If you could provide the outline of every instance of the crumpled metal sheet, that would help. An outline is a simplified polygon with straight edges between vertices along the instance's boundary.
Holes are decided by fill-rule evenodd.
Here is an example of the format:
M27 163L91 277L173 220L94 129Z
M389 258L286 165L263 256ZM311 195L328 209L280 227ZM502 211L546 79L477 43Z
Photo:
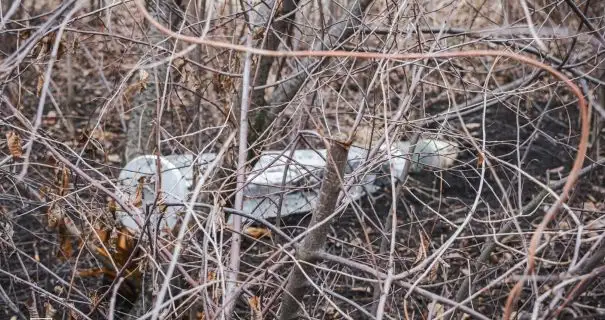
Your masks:
M314 208L317 200L323 173L326 163L326 149L317 150L303 149L292 152L284 151L276 151L264 152L260 157L254 168L249 174L244 192L245 197L243 211L263 218L276 217L281 207L281 216L310 211ZM378 188L373 183L376 178L376 174L365 174L362 178L349 192L349 196L355 200L361 198L364 194L373 192ZM356 147L351 147L348 157L348 163L345 174L349 175L365 161L367 156L367 150Z

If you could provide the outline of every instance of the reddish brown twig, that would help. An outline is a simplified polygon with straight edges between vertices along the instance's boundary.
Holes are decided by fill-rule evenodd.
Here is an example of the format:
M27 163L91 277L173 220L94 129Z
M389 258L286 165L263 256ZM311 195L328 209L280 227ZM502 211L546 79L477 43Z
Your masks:
M528 251L526 274L532 274L535 269L535 258L536 250L540 242L543 231L548 224L556 215L569 196L570 191L576 183L586 155L589 133L589 120L587 104L580 88L566 76L554 68L532 58L508 51L474 50L455 52L421 53L408 53L404 54L392 53L359 52L339 51L280 51L259 49L223 42L183 35L173 32L156 21L146 10L140 0L135 2L139 10L150 23L167 35L186 42L249 53L261 56L284 57L343 57L363 59L383 59L416 60L431 58L489 57L506 57L542 69L546 71L564 83L578 99L578 108L580 112L581 134L577 154L567 180L559 197L549 209L533 234ZM519 280L510 293L505 306L504 319L509 319L514 307L512 307L523 287L523 280Z

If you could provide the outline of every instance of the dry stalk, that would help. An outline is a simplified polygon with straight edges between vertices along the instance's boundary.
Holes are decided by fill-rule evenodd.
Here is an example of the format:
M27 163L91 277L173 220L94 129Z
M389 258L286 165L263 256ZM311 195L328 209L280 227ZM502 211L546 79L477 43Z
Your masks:
M168 35L184 41L206 45L214 47L234 50L263 56L284 57L347 57L365 59L396 59L409 60L433 58L478 57L482 56L511 58L518 61L544 70L563 82L578 99L578 108L580 112L581 128L581 134L577 154L568 178L559 197L549 209L542 221L534 233L530 243L526 273L531 274L535 271L535 253L547 224L553 219L568 198L571 190L576 183L586 155L589 133L589 121L588 110L585 97L579 87L566 76L554 68L531 58L508 51L473 50L457 52L421 53L399 54L376 53L366 52L331 51L275 51L251 48L224 42L198 38L175 33L163 26L149 15L140 1L135 1L138 8L149 22L156 26L159 30ZM504 318L509 319L512 312L512 307L523 287L523 281L519 281L511 291L506 304Z
M348 154L349 146L346 142L336 139L332 139L329 146L324 178L321 187L317 206L313 211L312 219L309 226L313 230L306 235L296 254L296 258L301 261L300 268L294 268L290 273L281 304L279 315L280 320L296 319L300 304L308 287L307 277L304 274L309 274L312 270L312 263L316 260L315 255L324 247L330 227L329 217L334 212L337 202Z

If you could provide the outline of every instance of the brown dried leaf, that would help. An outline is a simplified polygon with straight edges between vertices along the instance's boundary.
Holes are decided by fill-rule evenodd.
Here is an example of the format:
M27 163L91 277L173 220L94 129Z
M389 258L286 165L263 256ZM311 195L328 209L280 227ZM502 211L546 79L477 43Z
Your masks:
M35 241L33 246L34 252L34 259L36 262L40 262L41 261L39 251L36 243Z
M60 232L59 235L60 250L58 253L58 258L62 260L66 260L72 257L73 253L74 253L73 246L71 241L71 237L65 232Z
M125 100L127 104L130 104L130 98L146 89L148 84L149 74L144 70L139 70L139 80L136 82L132 84L125 90L123 95Z
M37 81L36 92L36 96L39 97L41 95L44 84L44 74L40 73L38 76Z
M105 226L105 225L100 224L95 227L95 231L97 234L100 240L103 244L107 244L110 238L111 233L111 229Z
M62 38L59 43L59 45L57 53L57 59L60 60L68 50L68 46L66 44L66 40L63 38Z
M428 280L431 282L435 281L437 279L437 275L439 268L440 265L439 260L430 271L428 276Z
M54 45L55 45L55 41L57 32L52 32L42 38L36 45L32 51L33 55L37 57L37 58L41 58L45 55L51 53ZM61 59L67 51L66 41L63 37L58 44L57 59Z
M42 186L39 190L39 194L41 198L45 198L50 192L50 188L47 186Z
M108 208L109 213L111 213L115 220L117 210L118 208L116 203L114 199L110 198L107 205L107 210Z
M21 139L18 133L14 131L11 131L6 134L7 143L9 151L13 158L18 158L22 157L23 152L22 150Z
M62 224L69 235L74 236L74 237L81 238L82 232L70 217L66 215L63 216Z
M68 320L80 320L81 316L74 310L70 310L69 313L69 315Z
M70 177L70 173L68 168L64 166L62 172L61 176L59 194L60 196L64 196L66 192L69 188Z
M118 237L116 243L116 248L118 251L125 252L129 251L130 248L129 243L129 235L123 232L118 233Z
M140 177L138 181L137 190L136 188L135 198L133 201L133 205L136 207L140 207L142 206L143 196L143 191L144 187L145 177Z
M251 309L251 319L254 320L260 320L262 319L261 306L261 302L260 297L256 296L252 296L248 301L249 305Z
M98 254L100 256L109 258L110 256L110 254L105 248L101 247L96 247L94 248L97 255Z
M263 27L258 27L253 31L253 35L252 36L253 40L261 40L264 36L265 32L265 28Z
M45 302L44 305L45 313L45 317L49 319L54 319L54 317L57 312L57 311L52 305L50 302Z
M116 252L113 258L119 265L124 265L128 259L134 248L134 240L131 234L126 227L119 228L119 230L115 246Z
M212 82L216 89L219 93L225 93L229 91L233 86L233 81L230 76L225 75L221 74L215 74L213 77L213 82Z
M485 160L484 158L484 154L481 152L478 153L477 162L477 166L478 168L482 166Z
M19 33L19 39L23 41L27 40L30 36L31 35L31 31L29 30L24 30L20 32Z
M181 58L178 58L173 61L174 66L177 71L177 73L179 76L177 81L181 83L186 84L189 78L189 71L187 67L187 61Z
M102 268L88 268L86 269L82 269L77 271L77 275L80 277L96 277L104 274L104 272Z
M48 218L47 227L51 230L52 230L56 228L62 223L63 219L63 211L60 207L56 205L52 205L47 212L47 220Z
M271 235L271 231L267 228L249 227L245 230L245 234L250 236L256 239L259 239L265 236L269 236Z
M42 38L39 42L37 42L32 51L32 54L38 58L41 58L48 53L52 45L52 43L54 39L54 33L50 33Z
M414 264L419 262L427 258L428 246L428 242L425 238L424 234L420 231L417 232L419 232L420 244L417 253L414 263Z

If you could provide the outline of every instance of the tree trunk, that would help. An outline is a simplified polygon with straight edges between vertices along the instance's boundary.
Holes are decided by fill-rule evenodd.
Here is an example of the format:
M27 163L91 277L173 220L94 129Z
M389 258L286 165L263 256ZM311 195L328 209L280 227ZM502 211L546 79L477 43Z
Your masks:
M313 211L312 219L308 228L312 229L305 238L302 244L297 250L297 259L301 262L300 267L295 265L290 274L282 300L279 316L280 320L296 319L300 304L308 286L307 276L313 269L311 265L316 260L312 257L324 247L330 227L329 221L324 221L334 212L341 187L341 183L348 157L349 145L340 140L332 140L328 149L327 159L324 177L320 191L318 205Z

